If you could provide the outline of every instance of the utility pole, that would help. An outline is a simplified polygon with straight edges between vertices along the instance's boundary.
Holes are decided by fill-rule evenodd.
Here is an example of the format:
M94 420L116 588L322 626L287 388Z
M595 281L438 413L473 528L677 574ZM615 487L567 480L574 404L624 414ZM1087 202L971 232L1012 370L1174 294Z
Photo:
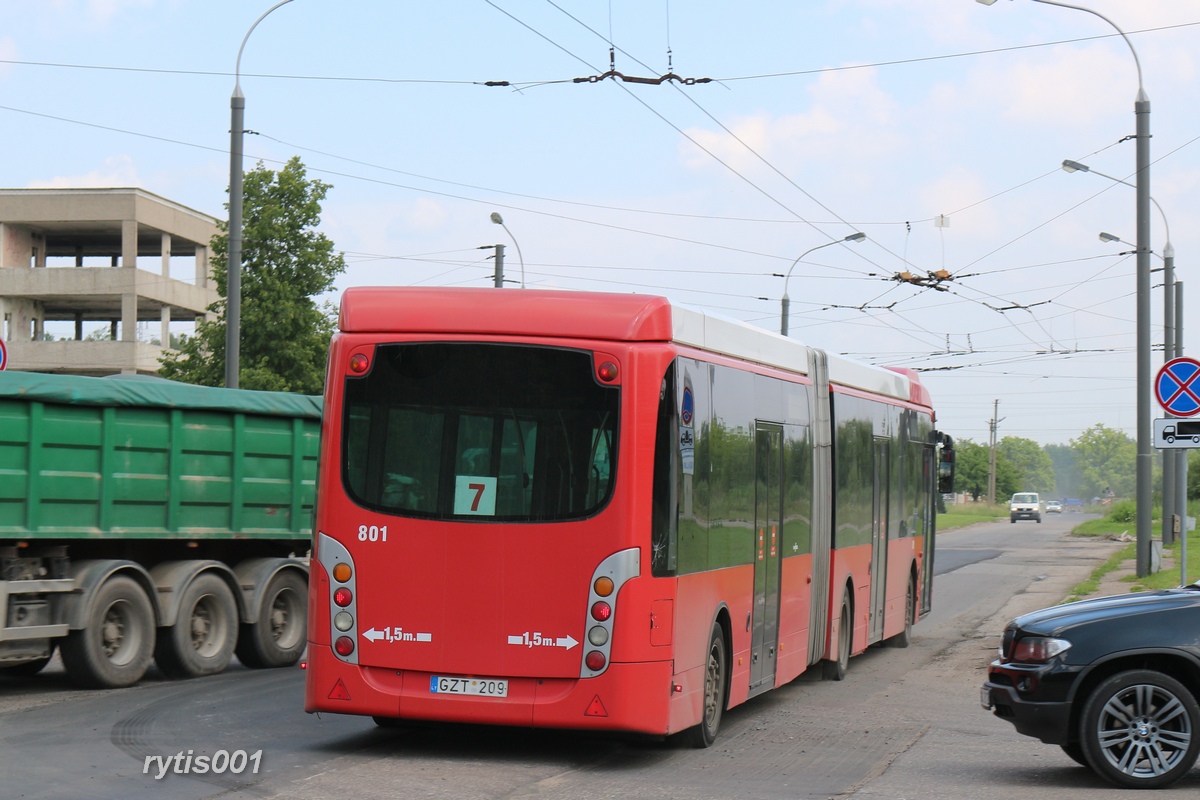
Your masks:
M997 398L994 402L993 418L989 422L990 437L989 446L989 465L987 497L989 505L994 505L996 501L996 474L997 452L997 427L1004 418L997 418L999 401Z
M504 269L503 271L505 245L499 244L480 246L477 249L485 250L494 248L495 253L494 258L495 263L494 272L494 288L502 288L504 277Z

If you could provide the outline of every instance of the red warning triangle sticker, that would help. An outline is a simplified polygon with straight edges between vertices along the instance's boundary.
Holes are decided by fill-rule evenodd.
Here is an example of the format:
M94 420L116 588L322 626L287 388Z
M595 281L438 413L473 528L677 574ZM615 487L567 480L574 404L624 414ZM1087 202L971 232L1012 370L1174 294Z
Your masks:
M339 678L332 689L328 696L328 699L349 701L351 699L348 691L341 678Z
M603 717L607 717L608 715L604 706L598 695L596 695L587 708L585 712L585 716Z

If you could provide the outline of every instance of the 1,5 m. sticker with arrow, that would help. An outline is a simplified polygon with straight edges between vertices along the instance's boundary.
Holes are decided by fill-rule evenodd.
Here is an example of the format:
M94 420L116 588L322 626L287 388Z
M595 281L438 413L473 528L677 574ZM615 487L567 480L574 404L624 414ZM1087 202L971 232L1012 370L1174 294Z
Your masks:
M525 632L518 635L508 635L507 640L508 644L532 648L539 647L560 647L569 650L580 643L569 635L565 637L554 637L538 632Z
M419 633L405 632L402 627L396 627L386 627L380 630L373 627L365 631L361 635L372 643L382 640L389 642L432 642L432 633Z

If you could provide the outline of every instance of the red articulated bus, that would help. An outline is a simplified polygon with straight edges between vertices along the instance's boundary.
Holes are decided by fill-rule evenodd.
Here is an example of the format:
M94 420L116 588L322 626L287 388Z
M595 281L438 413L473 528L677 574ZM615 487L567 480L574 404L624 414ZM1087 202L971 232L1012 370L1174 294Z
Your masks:
M936 492L952 471L952 442L935 430L930 398L915 374L854 363L766 331L643 295L482 289L355 288L345 291L329 361L311 570L306 710L373 716L381 725L404 719L670 734L681 732L698 747L713 743L724 711L820 665L826 677L842 679L850 658L876 642L907 645L913 624L930 608Z

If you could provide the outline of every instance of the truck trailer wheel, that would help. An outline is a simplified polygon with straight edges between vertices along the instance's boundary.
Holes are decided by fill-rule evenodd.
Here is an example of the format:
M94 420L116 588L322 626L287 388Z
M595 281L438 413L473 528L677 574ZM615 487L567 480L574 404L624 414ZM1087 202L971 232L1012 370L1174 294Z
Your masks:
M69 678L78 685L90 688L115 688L129 686L140 680L148 668L154 649L155 637L154 614L148 597L139 584L129 577L115 576L106 581L93 595L84 628L72 631L61 641L60 650Z
M236 602L227 584L217 574L200 574L186 588L182 596L176 624L160 630L155 650L155 660L161 670L170 677L183 678L219 673L227 667L233 655L238 623Z
M296 571L289 569L276 574L271 580L262 595L256 623L242 624L236 648L237 657L248 667L257 668L290 666L298 661L306 644L307 622L307 583Z

